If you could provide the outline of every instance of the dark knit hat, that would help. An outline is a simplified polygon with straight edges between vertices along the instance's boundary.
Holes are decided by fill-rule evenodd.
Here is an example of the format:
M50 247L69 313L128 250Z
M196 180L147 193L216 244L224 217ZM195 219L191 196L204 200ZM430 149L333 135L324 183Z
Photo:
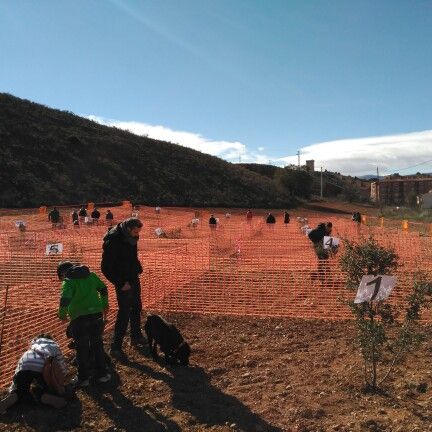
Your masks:
M60 280L64 274L74 266L74 265L72 262L68 261L63 261L65 262L60 262L57 267L57 274L59 278Z

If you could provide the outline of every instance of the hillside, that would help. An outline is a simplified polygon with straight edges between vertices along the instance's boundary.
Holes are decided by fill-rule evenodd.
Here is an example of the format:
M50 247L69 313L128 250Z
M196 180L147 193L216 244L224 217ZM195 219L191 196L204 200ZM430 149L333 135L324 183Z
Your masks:
M291 203L278 189L271 179L220 159L182 146L135 135L126 131L101 125L68 112L53 109L0 92L0 203L0 207L30 207L57 204L74 204L91 201L100 202L120 201L126 199L136 202L151 204L187 206L286 207Z

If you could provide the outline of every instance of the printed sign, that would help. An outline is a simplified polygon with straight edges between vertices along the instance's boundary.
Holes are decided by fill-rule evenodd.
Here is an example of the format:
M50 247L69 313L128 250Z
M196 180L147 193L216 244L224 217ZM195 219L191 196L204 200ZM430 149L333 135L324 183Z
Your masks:
M368 301L379 301L387 299L396 284L397 280L395 276L390 276L380 275L376 276L372 275L364 275L360 283L354 303L362 303Z
M160 228L156 228L155 231L155 233L158 237L162 235L163 233L164 235L164 233L163 229L159 227Z
M85 223L92 223L93 221L94 220L90 217L88 217L86 216L84 220Z
M58 243L50 244L50 243L46 245L46 255L54 255L61 254L63 251L63 245L62 243Z
M329 236L324 236L323 243L324 249L329 249L334 248L339 246L340 242L340 241L338 238Z

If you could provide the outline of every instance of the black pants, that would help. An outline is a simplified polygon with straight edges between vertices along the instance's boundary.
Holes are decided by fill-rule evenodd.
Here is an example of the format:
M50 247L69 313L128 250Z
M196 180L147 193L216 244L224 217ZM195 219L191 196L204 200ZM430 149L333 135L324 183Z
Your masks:
M76 347L76 357L78 369L78 380L85 380L89 378L91 366L90 357L94 358L94 366L96 377L100 377L106 375L106 366L102 335L104 326L102 313L81 316L71 321L71 331Z
M13 378L13 383L10 388L10 392L16 393L19 399L27 398L30 394L30 387L33 382L35 382L38 388L38 396L40 396L44 393L48 391L48 389L46 385L41 372L37 372L29 370L20 370Z
M118 311L114 331L114 340L112 346L117 349L121 348L123 339L126 333L129 322L130 322L130 333L131 339L142 338L141 323L141 312L142 308L141 295L141 288L139 278L129 282L131 288L126 291L122 291L122 286L115 286L118 305Z

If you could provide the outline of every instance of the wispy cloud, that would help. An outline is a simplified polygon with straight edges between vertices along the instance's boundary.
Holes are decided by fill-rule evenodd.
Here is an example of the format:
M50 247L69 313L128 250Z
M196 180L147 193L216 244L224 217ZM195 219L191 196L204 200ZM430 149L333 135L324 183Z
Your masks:
M403 174L417 171L416 167L404 173L404 169L432 159L432 130L425 131L394 135L340 140L319 143L301 148L301 160L314 159L316 167L322 166L326 169L352 175L375 174L377 165L383 175L399 171ZM288 156L278 159L284 164L297 163L297 156ZM419 172L431 167L432 163L418 167Z
M137 135L144 136L159 140L166 141L188 147L198 151L222 158L231 162L236 162L240 161L245 162L268 163L269 158L267 156L248 150L246 145L237 141L212 140L196 133L183 131L178 131L159 125L150 125L145 123L132 121L122 121L106 119L91 114L88 118L101 124L109 126L113 126L133 133Z
M352 175L374 174L378 165L381 174L388 174L399 171L403 174L418 171L432 170L432 163L424 165L405 171L403 169L432 159L432 130L426 131L384 136L338 140L313 144L300 149L302 162L308 159L314 159L317 169L321 166L325 169ZM183 131L178 131L162 126L150 125L142 122L110 120L92 115L87 118L102 124L127 130L138 135L143 135L156 139L171 142L222 158L230 162L269 163L270 159L272 164L283 166L290 164L297 164L297 156L291 155L278 158L270 157L264 153L264 147L258 147L257 151L238 141L213 140L196 133Z

